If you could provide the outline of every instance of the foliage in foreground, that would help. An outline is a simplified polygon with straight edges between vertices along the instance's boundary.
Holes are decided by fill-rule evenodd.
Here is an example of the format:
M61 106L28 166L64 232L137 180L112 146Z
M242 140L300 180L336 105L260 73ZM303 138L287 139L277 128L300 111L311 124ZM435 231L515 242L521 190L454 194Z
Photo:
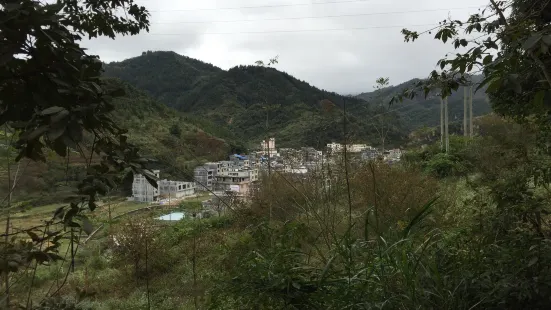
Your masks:
M77 260L81 267L69 277L70 286L60 291L65 298L79 301L79 306L97 309L124 309L147 308L149 303L152 309L197 308L226 309L354 309L378 308L395 309L469 309L473 307L488 309L518 308L545 309L550 302L551 281L548 261L551 257L549 214L549 194L544 184L529 184L534 166L545 162L547 157L536 151L535 132L501 119L489 119L483 127L485 135L466 143L460 139L454 149L467 169L463 174L442 177L420 172L420 167L410 164L388 166L382 163L350 164L349 175L350 196L343 167L321 170L306 178L275 173L265 179L248 206L232 205L224 216L198 220L189 219L170 225L138 217L116 223L104 232L106 239L95 246L89 245ZM130 236L123 244L121 234ZM113 242L113 235L119 240L118 245ZM497 153L509 155L496 158Z

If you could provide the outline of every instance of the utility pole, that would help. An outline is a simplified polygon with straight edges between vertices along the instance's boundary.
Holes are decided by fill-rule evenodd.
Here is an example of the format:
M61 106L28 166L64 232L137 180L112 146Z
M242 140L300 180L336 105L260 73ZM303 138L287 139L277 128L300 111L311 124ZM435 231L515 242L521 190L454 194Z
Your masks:
M445 126L445 150L447 154L449 151L449 129L448 110L448 98L447 96L444 100Z
M267 146L268 152L268 174L270 177L271 173L271 157L270 150L269 131L269 108L266 104L266 100L265 102L266 114L266 131L265 146Z
M470 88L469 103L469 109L470 117L469 115L470 127L470 137L473 137L473 87L471 84Z
M463 107L464 111L463 116L463 131L465 138L468 134L467 123L468 111L468 107L467 100L468 102L467 95L467 88L466 84L463 88L464 92L463 99L464 106Z
M441 140L440 138L441 150L445 149L444 148L444 106L443 99L444 98L440 97L440 134Z

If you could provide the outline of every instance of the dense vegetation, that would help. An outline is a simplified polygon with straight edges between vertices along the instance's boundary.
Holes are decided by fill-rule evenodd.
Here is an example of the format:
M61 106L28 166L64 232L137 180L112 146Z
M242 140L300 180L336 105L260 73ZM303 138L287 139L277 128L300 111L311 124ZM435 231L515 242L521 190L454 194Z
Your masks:
M7 183L3 217L7 228L0 241L0 270L3 277L2 300L4 308L47 309L434 309L548 309L551 302L551 189L549 138L550 98L551 5L545 1L490 1L491 15L472 15L467 22L450 20L436 29L436 39L469 49L439 62L441 68L394 98L415 98L420 92L429 95L437 90L445 98L466 82L464 75L481 69L495 114L478 117L475 137L452 136L449 151L445 153L429 126L413 135L422 146L409 149L400 163L390 165L379 160L364 162L338 155L307 175L290 175L273 171L262 176L261 185L252 192L249 202L223 197L217 210L198 217L202 197L168 208L185 212L189 217L170 225L155 218L169 210L146 208L129 215L122 212L115 193L121 177L130 169L150 177L149 162L138 155L136 143L152 156L179 158L181 146L196 145L195 156L201 156L203 142L211 149L224 143L198 128L215 128L207 120L178 114L119 81L98 79L100 65L86 56L75 41L73 30L95 35L96 25L101 34L134 33L148 26L146 11L127 2L135 22L117 18L114 2L93 1L90 12L72 1L51 4L23 1L23 6L4 6L0 12L2 33L19 33L20 29L35 29L28 35L38 35L36 46L44 53L28 53L29 58L8 57L6 68L0 67L2 116L5 122L2 134ZM66 179L74 179L78 189L70 204L32 209L26 218L13 217L13 191L20 168L42 159L44 165L83 165L82 174L66 171ZM342 116L345 105L329 95L303 102L306 112L318 105L322 116L342 127L341 140L354 140L363 129L351 115ZM265 67L243 67L231 74L280 74ZM483 41L467 40L460 35L460 28L486 36ZM19 43L18 36L7 36L10 44L1 46L3 53ZM360 101L351 100L346 110L357 117ZM407 41L416 39L423 34L403 29ZM128 135L116 122L134 129ZM31 217L42 211L55 216ZM28 69L40 70L40 76L30 75ZM244 102L229 102L231 110ZM202 134L207 141L187 137ZM51 67L62 73L59 77L50 72ZM385 97L383 92L377 92L376 101ZM166 149L156 141L165 139ZM74 153L81 159L70 162ZM30 28L18 28L21 21ZM93 227L101 228L94 236Z
M328 143L343 140L342 121L342 107L347 104L350 140L380 144L372 117L379 112L378 107L357 98L346 98L337 94L318 89L285 73L272 68L261 66L238 66L225 71L208 64L171 52L147 52L138 57L105 65L105 74L123 79L131 84L144 90L167 105L210 121L231 132L254 147L268 135L276 137L278 145L290 147L311 146L321 149ZM391 145L399 145L407 134L396 117L389 130L387 142ZM328 112L321 103L326 99L339 108Z
M112 113L113 120L122 127L127 129L128 140L139 148L143 156L153 160L147 167L162 170L162 177L191 181L193 177L193 168L203 162L224 159L236 146L200 128L201 125L215 131L215 127L207 121L198 122L152 99L143 92L119 80L105 78L103 87L107 89L116 88L124 91L124 95L113 99L114 109ZM13 202L20 202L17 208L35 207L63 201L74 196L74 188L86 173L86 161L76 152L69 155L67 159L57 157L54 152L48 152L48 162L24 161L20 163L15 163L15 156L12 152L10 168L13 173L17 172L18 185L13 192ZM122 195L129 195L132 173L128 172L118 189ZM6 195L8 186L7 168L4 164L1 169L4 172L0 178L0 195ZM6 145L10 145L9 138L4 132L1 139L4 146L2 157L7 155ZM91 145L92 137L85 137Z
M192 169L203 162L225 159L232 150L239 149L238 142L234 142L230 133L219 131L208 120L198 121L158 102L145 93L117 79L106 79L107 87L118 87L124 89L125 95L114 100L115 110L112 114L114 119L123 127L128 129L129 140L139 147L143 156L156 160L151 167L163 169L163 177L175 177L185 180L192 180ZM227 140L220 138L216 134L224 136Z
M441 153L438 142L426 149L412 150L398 167L381 163L350 163L347 177L343 164L311 174L307 178L278 174L263 178L263 185L248 204L227 202L229 207L220 215L205 219L187 219L171 225L164 225L152 219L157 213L136 216L111 224L94 243L87 245L77 259L78 270L68 277L71 285L62 289L64 299L74 302L76 295L80 309L201 309L316 309L411 308L468 309L475 306L485 309L546 309L550 303L551 283L548 259L551 255L548 239L551 235L547 184L532 184L533 170L551 160L549 155L537 152L537 131L494 115L478 119L478 136L472 139L456 136L452 140L450 154ZM44 290L57 276L58 264L39 272L37 292ZM126 242L117 246L111 240L111 235ZM324 186L326 177L331 180L331 187Z

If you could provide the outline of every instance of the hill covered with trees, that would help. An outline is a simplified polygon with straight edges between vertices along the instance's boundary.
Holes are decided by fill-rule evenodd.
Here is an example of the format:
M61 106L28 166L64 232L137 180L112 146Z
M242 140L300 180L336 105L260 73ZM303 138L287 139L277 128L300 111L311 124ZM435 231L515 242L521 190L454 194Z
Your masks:
M158 102L143 92L118 79L108 78L103 80L103 89L124 89L124 95L113 99L114 109L111 116L118 125L128 130L128 140L139 148L140 155L153 160L150 167L162 169L162 178L173 177L182 180L192 180L192 169L202 161L223 159L236 147L229 133L218 131L222 135L226 134L228 140L220 138L210 131L214 126L204 120L200 122ZM48 161L44 162L23 161L19 163L15 163L15 153L11 152L12 161L10 167L13 175L17 172L18 185L13 192L13 201L25 201L22 206L53 203L74 196L74 185L84 177L86 162L76 153L65 159L56 157L54 151L46 153ZM0 177L0 195L7 195L7 168L4 164L0 169L4 173ZM0 136L4 146L0 151L0 155L7 156L5 145L9 144L10 136L1 131ZM130 173L120 189L128 196L132 177ZM87 146L93 145L93 137L84 136ZM84 148L83 153L89 153ZM100 160L95 156L94 161Z
M430 127L438 126L440 123L440 98L434 94L430 94L426 98L422 96L416 97L412 99L408 99L396 104L391 107L401 118L403 126L410 131L418 129L425 126ZM378 96L383 98L384 102L389 102L392 97L420 81L419 79L413 79L398 85L387 87L378 91L361 93L355 97L369 101ZM461 122L463 118L463 87L459 87L457 91L453 92L448 98L448 109L450 122L458 121ZM478 116L485 115L491 112L492 110L484 88L480 89L479 91L475 92L476 85L473 89L473 116ZM482 76L473 76L473 82L478 83L482 80Z
M206 120L226 129L252 146L269 135L276 137L280 146L312 146L320 148L331 141L343 141L343 109L346 104L347 116L347 133L350 141L366 142L378 145L380 139L373 119L379 112L378 108L366 101L358 98L344 96L319 89L273 68L262 66L237 66L226 71L200 61L171 52L144 52L141 56L104 65L105 75L119 78L145 91L165 104L197 118ZM389 126L387 143L399 145L407 134L403 129L401 123L395 119Z

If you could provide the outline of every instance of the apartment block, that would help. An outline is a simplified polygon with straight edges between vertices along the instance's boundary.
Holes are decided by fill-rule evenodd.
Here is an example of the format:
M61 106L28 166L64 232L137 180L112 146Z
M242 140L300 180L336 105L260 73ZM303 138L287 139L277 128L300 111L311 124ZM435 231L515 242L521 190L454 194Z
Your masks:
M216 176L216 183L215 190L225 192L229 191L235 193L239 196L246 196L248 195L252 185L254 182L258 181L259 177L258 169L245 168L233 167L228 167L224 172L220 173Z
M220 163L216 162L210 162L200 166L196 167L194 170L194 179L197 184L197 190L206 191L212 191L214 187L215 178L217 174L220 167Z
M196 184L193 182L173 181L163 180L158 181L159 193L163 198L176 198L174 199L189 197L196 195Z
M157 200L159 195L159 190L151 185L148 181L143 175L139 174L134 174L134 177L132 187L132 196L133 200L143 202L152 202ZM160 170L154 170L153 172L157 178L159 178Z

